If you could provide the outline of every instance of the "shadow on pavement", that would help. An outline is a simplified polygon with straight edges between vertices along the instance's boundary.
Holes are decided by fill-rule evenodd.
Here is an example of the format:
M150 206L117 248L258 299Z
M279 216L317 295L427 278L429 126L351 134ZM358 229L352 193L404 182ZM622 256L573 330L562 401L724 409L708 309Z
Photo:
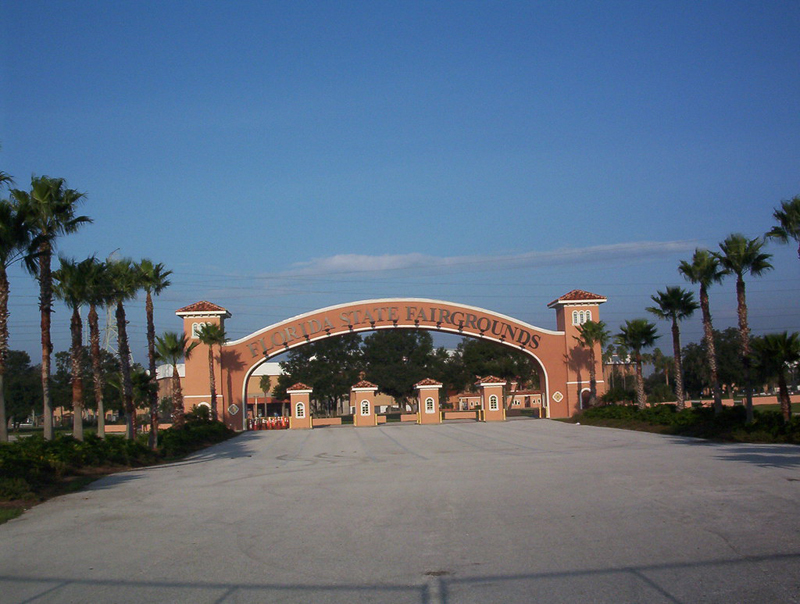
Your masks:
M214 603L251 601L256 602L280 600L301 602L325 600L328 604L333 602L374 601L409 602L427 604L463 601L481 601L480 588L499 588L506 593L525 593L525 601L538 601L538 598L560 594L563 598L577 588L576 595L586 588L595 588L593 601L630 601L623 593L604 591L609 587L635 584L638 601L688 602L680 593L712 567L730 573L731 581L724 589L735 589L735 576L758 571L758 567L779 564L794 567L800 563L800 553L794 553L624 567L481 576L464 578L450 577L448 571L432 571L425 574L417 585L340 583L334 584L298 584L274 582L206 582L110 580L47 576L0 576L0 587L6 595L16 594L16 598L4 602L59 601L112 601L116 592L122 601L150 601L156 596L162 601L189 601L199 603ZM776 595L762 585L760 593L768 601ZM675 576L687 575L686 582L675 580ZM748 597L740 592L740 596L747 602ZM516 590L511 583L519 583Z

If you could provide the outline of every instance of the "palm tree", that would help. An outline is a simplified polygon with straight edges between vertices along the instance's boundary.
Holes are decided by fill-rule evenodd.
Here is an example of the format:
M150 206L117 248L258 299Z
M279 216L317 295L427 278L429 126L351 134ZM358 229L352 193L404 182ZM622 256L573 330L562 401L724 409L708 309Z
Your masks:
M71 343L70 350L73 414L73 437L78 440L83 440L83 393L82 360L83 353L82 338L82 319L80 313L80 307L88 301L88 291L87 287L88 279L95 263L95 258L91 257L79 263L62 257L60 261L60 268L53 272L53 277L56 282L54 289L55 296L64 302L72 311L70 323Z
M112 300L116 305L115 313L118 341L118 351L122 381L122 392L127 424L126 436L130 441L136 437L136 412L133 399L131 376L131 363L130 350L127 333L127 323L124 302L134 298L141 287L138 271L129 259L108 262L109 271L113 287Z
M718 374L718 367L713 332L713 326L709 303L708 288L714 283L720 283L724 275L716 256L707 250L696 249L691 262L681 261L678 270L688 281L700 285L700 308L701 308L707 359L709 367L715 414L721 413L723 409L721 391Z
M9 314L8 305L10 290L7 269L16 262L22 259L30 243L31 237L31 232L26 222L24 212L7 200L0 200L0 442L7 442L8 438L4 391L4 381L9 338L8 323ZM6 176L0 172L0 181Z
M595 406L597 402L596 363L596 348L599 346L602 352L602 347L606 344L610 336L605 323L601 321L596 322L591 320L586 322L576 328L580 336L573 336L580 346L588 349L590 356L590 365L589 369L590 381L590 398L588 402L589 407Z
M101 363L100 340L100 335L97 306L107 307L113 301L114 288L109 268L107 264L94 259L91 268L86 277L86 299L89 305L89 310L87 321L89 328L94 390L97 415L97 436L105 439L105 416L103 390L103 375Z
M220 348L220 366L222 363L222 356L221 347L227 340L227 336L224 329L221 325L214 323L204 323L198 331L198 339L200 343L205 344L208 348L209 375L210 383L211 405L211 416L213 421L217 421L218 417L216 399L216 383L214 370L213 353L213 346L216 345Z
M189 343L184 333L178 334L174 332L164 332L163 337L156 336L156 357L172 366L172 395L173 399L172 422L173 427L180 427L184 425L184 406L179 374L177 364L184 358L189 360L192 350L199 344L195 342Z
M791 408L791 401L787 385L786 368L790 365L800 361L800 335L796 333L789 334L785 332L778 334L768 334L752 342L756 360L767 375L777 375L778 381L781 410L785 421L790 421L792 417Z
M637 404L639 409L645 409L646 403L642 370L642 364L643 360L642 349L652 346L659 337L656 326L645 319L628 320L620 329L620 333L616 337L618 344L633 352L635 371Z
M664 292L658 291L656 295L650 297L658 306L648 307L646 310L661 319L670 320L672 324L672 333L674 360L674 374L677 409L682 411L685 407L685 396L683 384L679 322L691 316L698 306L694 299L693 293L676 286L668 286Z
M91 218L76 215L77 205L85 195L73 189L66 188L65 179L33 176L31 180L31 192L15 189L11 191L12 198L23 208L34 236L26 265L29 271L34 274L39 283L40 291L39 299L42 353L41 377L43 392L43 412L44 438L50 441L53 437L53 421L50 388L51 360L53 349L51 338L52 288L51 260L56 241L60 236L76 232L82 225L91 222Z
M154 309L152 295L158 295L171 284L168 278L172 271L167 271L162 263L153 264L150 259L144 259L137 265L143 287L146 293L146 309L148 356L148 366L150 378L153 384L157 384L156 367L155 340ZM157 446L158 418L158 388L150 390L150 428L149 445L154 451Z
M655 347L651 355L651 360L655 370L658 371L663 371L665 378L665 384L669 386L669 374L670 366L674 365L674 359L663 353L660 349L661 348Z
M743 276L746 272L756 277L773 268L769 261L772 255L761 252L764 245L763 241L757 238L748 240L744 235L736 233L728 236L723 242L719 244L720 252L714 253L725 274L735 274L737 278L736 286L738 319L740 339L740 351L742 358L744 379L746 391L746 421L751 424L753 420L752 389L750 370L750 342L746 300L745 284Z
M788 244L791 238L798 243L798 257L800 257L800 196L796 196L791 200L781 202L781 208L774 211L772 216L777 220L778 225L773 227L765 236L771 238L783 243Z

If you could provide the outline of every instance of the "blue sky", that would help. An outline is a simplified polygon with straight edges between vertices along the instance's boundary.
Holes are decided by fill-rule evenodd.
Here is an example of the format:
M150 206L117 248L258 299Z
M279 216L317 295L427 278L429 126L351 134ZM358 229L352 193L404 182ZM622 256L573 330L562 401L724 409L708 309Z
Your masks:
M756 238L771 227L773 207L800 193L800 1L617 2L197 2L0 0L0 167L25 189L31 174L57 176L88 195L83 210L95 223L60 243L60 252L75 257L118 253L165 263L173 272L173 286L156 301L158 331L181 328L174 309L204 298L232 311L227 330L235 339L281 319L324 306L367 298L409 296L450 300L492 309L552 330L556 326L547 302L576 287L609 297L600 314L614 331L626 319L641 317L655 290L683 282L675 268L698 247L713 248L732 231ZM792 247L769 244L776 270L748 284L752 331L800 330L800 264ZM28 275L12 271L11 346L38 355L37 289ZM712 310L718 328L736 325L734 286L730 279L712 290ZM129 311L136 360L144 360L144 303L133 302ZM57 305L53 333L56 351L68 348L68 311ZM701 338L699 317L684 324L684 342ZM668 325L660 321L661 348L669 348Z

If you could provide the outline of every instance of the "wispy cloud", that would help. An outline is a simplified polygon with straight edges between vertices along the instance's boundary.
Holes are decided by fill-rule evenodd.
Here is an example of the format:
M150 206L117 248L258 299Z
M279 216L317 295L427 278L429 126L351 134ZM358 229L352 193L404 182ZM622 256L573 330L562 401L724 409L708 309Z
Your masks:
M549 251L534 251L515 254L498 255L434 256L416 253L388 255L341 254L295 264L291 270L284 272L282 276L308 276L342 274L379 274L407 270L423 270L430 273L488 269L495 270L563 265L580 262L584 265L634 260L691 253L699 245L694 239L662 242L643 241L576 248L565 248Z

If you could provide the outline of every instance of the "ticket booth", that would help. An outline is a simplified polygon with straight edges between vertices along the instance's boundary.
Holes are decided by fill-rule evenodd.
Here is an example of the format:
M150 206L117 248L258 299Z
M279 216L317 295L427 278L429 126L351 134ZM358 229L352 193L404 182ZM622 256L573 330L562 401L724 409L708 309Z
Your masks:
M312 389L304 384L297 383L286 390L290 397L290 429L312 429L312 421L310 409L310 396Z
M482 407L480 415L482 421L504 421L506 417L503 401L503 390L507 382L503 379L491 376L481 379L478 383L481 389L481 401Z
M427 378L414 385L418 392L418 397L419 403L418 407L417 420L419 424L438 424L442 422L442 416L440 411L439 398L439 394L442 384L431 379Z
M378 386L365 380L363 380L351 387L351 398L354 408L354 426L358 427L377 426L377 417L375 410L374 399Z

